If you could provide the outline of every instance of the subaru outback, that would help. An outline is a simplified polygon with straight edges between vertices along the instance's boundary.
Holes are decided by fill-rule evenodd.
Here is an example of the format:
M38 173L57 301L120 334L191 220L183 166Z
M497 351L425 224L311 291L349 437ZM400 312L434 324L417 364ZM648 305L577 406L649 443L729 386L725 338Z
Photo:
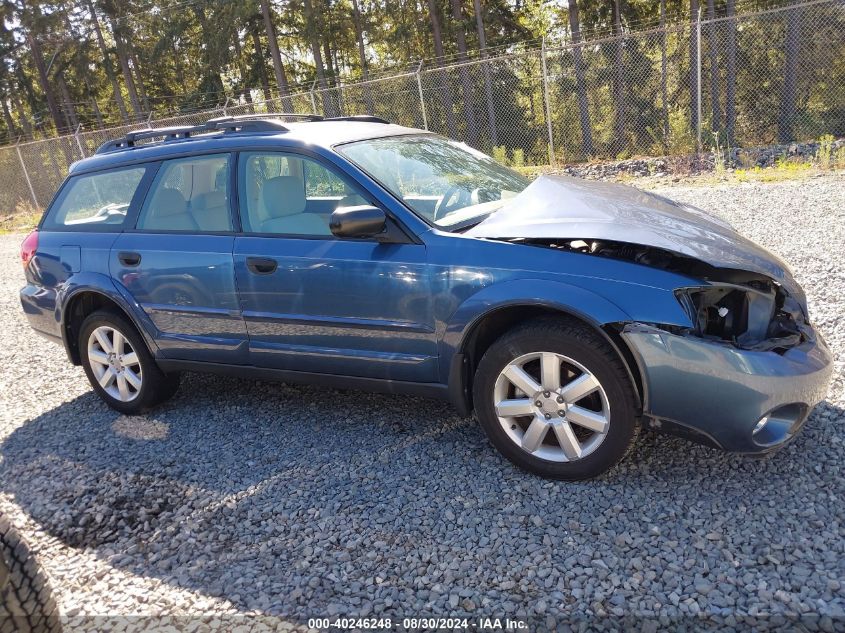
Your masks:
M71 363L82 365L94 391L111 407L128 415L142 412L174 395L182 372L196 371L442 398L466 416L474 412L492 444L516 465L543 476L573 480L596 476L619 462L644 425L729 451L758 454L776 449L793 438L828 388L832 355L809 321L805 297L786 264L704 211L629 187L548 175L531 181L468 146L428 132L365 116L325 119L315 116L220 117L198 126L137 131L103 145L95 155L74 164L39 225L21 246L27 284L20 293L24 310L34 330L63 344Z

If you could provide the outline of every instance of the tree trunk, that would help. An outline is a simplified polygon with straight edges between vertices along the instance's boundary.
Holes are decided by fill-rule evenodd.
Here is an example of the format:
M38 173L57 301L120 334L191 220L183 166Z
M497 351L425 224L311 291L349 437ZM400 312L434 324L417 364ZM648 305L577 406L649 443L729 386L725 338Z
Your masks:
M291 105L289 95L289 86L284 68L282 62L274 25L268 0L261 0L261 8L266 32L270 50L278 89L281 97L283 111L288 113L293 111Z
M8 140L11 144L17 134L17 127L12 116L7 103L6 96L2 95L0 99L2 103L3 114L8 132Z
M306 30L312 56L314 60L317 82L320 87L320 92L324 115L329 116L333 116L334 114L328 89L319 36L319 25L313 12L310 0L303 0L303 4L306 21Z
M473 90L468 68L465 64L459 67L462 89L463 109L466 120L467 141L470 146L478 148L478 132L475 121ZM467 61L467 48L464 18L461 4L461 0L451 0L452 16L455 24L459 63Z
M11 95L12 105L17 113L20 124L23 129L24 135L25 137L30 139L34 138L33 133L33 129L29 117L25 111L22 103L18 97L16 92L12 90Z
M243 54L243 50L238 29L233 29L233 41L240 79L240 94L249 105L250 112L253 112L251 91L249 86L248 73L248 69L244 62Z
M622 37L620 0L613 0L613 33L615 37L613 45L613 70L611 87L613 96L614 108L613 136L610 147L614 156L618 155L626 146L625 139L626 115L624 99L624 84L625 74Z
M689 70L690 100L691 107L690 118L692 132L696 135L699 128L699 98L698 71L700 61L698 57L698 35L699 5L698 0L690 0L690 35L689 50L690 66ZM696 139L696 151L699 151L698 141Z
M588 96L585 78L585 71L582 54L579 7L576 0L569 0L569 21L572 38L572 51L574 68L576 80L576 86L580 125L582 137L582 151L585 158L589 158L595 154L589 110Z
M125 102L114 70L109 52L105 42L99 22L92 0L87 0L87 7L93 23L97 41L103 58L103 66L107 77L111 85L114 99L123 122L128 121L128 114Z
M353 21L363 82L364 97L367 114L373 115L374 111L374 105L371 87L367 82L369 78L368 67L364 42L363 37L363 21L359 6L358 0L352 0L353 16Z
M259 77L261 83L265 101L270 101L272 97L271 90L264 60L264 54L258 31L253 24L250 30L257 61L257 66Z
M115 17L112 13L106 12L115 42L117 55L121 68L131 104L136 118L140 119L142 115L142 110L141 105L129 63L129 59L123 39Z
M662 111L663 143L664 152L668 152L668 147L670 132L669 122L668 103L667 68L667 34L665 30L666 26L666 0L660 0L660 17L661 39L661 89Z
M65 128L65 122L49 80L40 43L37 37L34 37L31 33L27 33L26 38L29 44L33 59L36 67L39 84L44 94L47 101L49 111L53 120L57 133L61 133Z
M457 131L454 116L454 99L450 82L446 71L437 71L441 81L444 102L443 107L445 117L447 133L451 138L457 138ZM436 58L436 64L438 68L442 66L444 55L444 50L442 40L442 33L440 23L437 12L436 0L428 0L429 15L433 38Z
M718 58L718 43L715 19L715 0L707 0L707 13L710 23L708 26L708 51L710 71L710 89L712 118L711 125L713 132L718 136L721 132L721 101L719 85Z
M138 61L137 55L134 49L131 45L129 48L129 53L131 64L135 73L136 82L136 86L145 112L149 113L152 111L148 97L145 88L143 78L141 71L141 66ZM221 81L221 88L222 86L222 79Z
M726 134L726 142L729 148L735 144L735 126L736 122L735 101L736 79L736 23L734 18L735 12L735 0L727 0L726 7L726 13L729 18L726 24L726 83L725 106Z
M796 108L798 60L800 54L802 11L801 7L796 6L786 11L786 29L784 49L784 60L783 81L778 122L778 142L785 143L795 140L794 121Z
M489 63L485 61L482 65L485 91L485 98L487 107L488 123L491 145L497 147L498 139L495 108L492 91L492 83L489 66ZM480 0L474 0L474 8L479 46L482 57L486 59L486 39L481 4Z
M78 128L79 123L67 83L63 76L64 69L60 69L56 74L58 83L62 97L64 119L68 130L72 132Z

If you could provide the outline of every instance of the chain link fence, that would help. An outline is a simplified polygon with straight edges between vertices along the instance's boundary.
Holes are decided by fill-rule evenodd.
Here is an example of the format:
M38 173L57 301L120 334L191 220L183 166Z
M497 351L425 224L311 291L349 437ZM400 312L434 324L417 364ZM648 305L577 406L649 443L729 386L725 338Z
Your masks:
M726 147L750 147L814 139L826 133L845 137L845 1L817 0L738 16L686 22L659 28L476 59L384 77L257 102L230 103L215 109L0 148L0 162L5 182L0 191L0 213L9 213L21 204L46 207L73 162L94 153L101 144L135 129L199 124L217 116L273 112L314 113L330 116L370 114L401 124L449 135L515 166L557 164L599 159L620 159L632 156L679 156Z

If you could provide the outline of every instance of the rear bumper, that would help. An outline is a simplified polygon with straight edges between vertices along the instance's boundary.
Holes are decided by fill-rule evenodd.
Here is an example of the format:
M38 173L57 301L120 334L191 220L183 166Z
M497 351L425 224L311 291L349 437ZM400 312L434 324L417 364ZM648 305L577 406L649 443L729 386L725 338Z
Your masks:
M655 427L678 432L692 439L717 446L727 451L756 454L772 451L789 441L800 429L813 407L826 397L832 372L832 357L824 341L817 333L815 340L803 344L784 353L748 351L691 337L675 335L651 326L632 324L625 327L622 335L637 359L644 384L644 415L652 419Z
M56 310L57 295L54 290L29 284L20 290L20 297L23 310L31 327L39 334L51 340L62 343L61 326Z

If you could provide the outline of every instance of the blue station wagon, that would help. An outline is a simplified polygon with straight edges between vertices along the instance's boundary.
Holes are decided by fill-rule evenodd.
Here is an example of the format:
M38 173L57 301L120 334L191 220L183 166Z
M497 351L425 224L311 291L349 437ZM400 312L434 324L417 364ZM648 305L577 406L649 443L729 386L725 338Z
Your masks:
M141 413L173 395L185 370L444 398L464 416L474 412L493 445L516 465L543 476L571 480L593 477L619 462L644 425L729 451L765 454L792 439L827 390L832 368L829 349L810 323L804 295L784 262L736 233L727 223L700 210L626 186L547 175L531 181L462 143L367 116L324 119L314 116L221 117L193 127L143 130L106 144L93 156L74 164L39 225L21 247L26 280L20 300L34 330L63 344L72 363L82 365L94 390L110 407L127 414Z

